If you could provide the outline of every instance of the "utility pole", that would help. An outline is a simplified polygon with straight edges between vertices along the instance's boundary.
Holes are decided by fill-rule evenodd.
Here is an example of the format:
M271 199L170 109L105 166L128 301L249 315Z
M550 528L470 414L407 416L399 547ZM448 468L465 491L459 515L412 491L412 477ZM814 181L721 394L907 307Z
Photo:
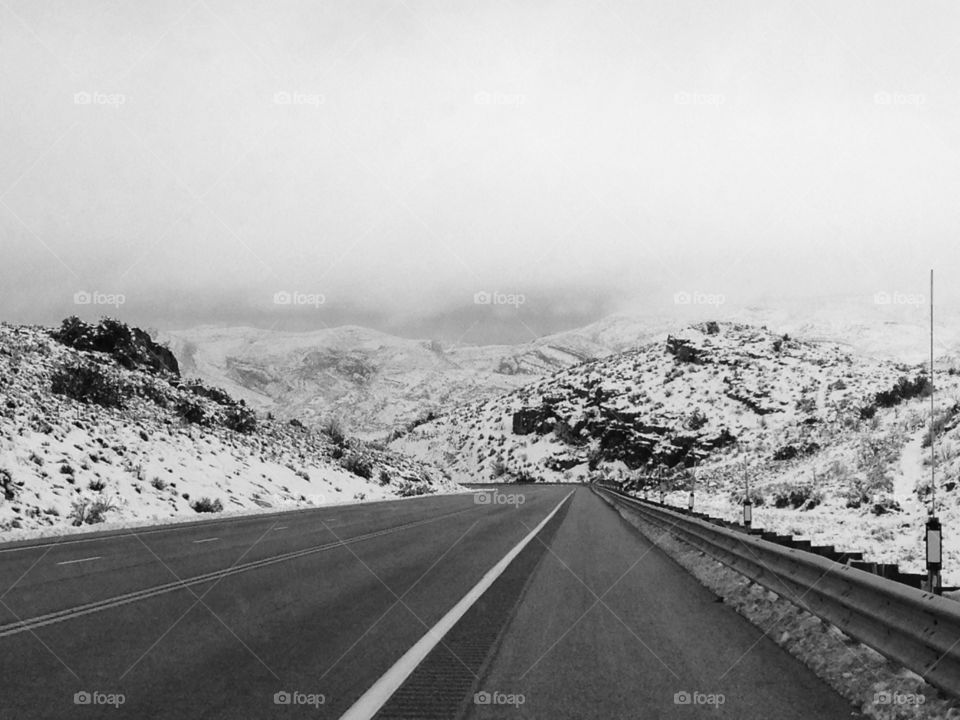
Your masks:
M931 503L926 528L925 542L929 589L933 593L939 596L942 592L941 576L942 566L942 531L941 524L936 512L935 437L934 366L934 334L933 269L930 273L930 432L931 469Z

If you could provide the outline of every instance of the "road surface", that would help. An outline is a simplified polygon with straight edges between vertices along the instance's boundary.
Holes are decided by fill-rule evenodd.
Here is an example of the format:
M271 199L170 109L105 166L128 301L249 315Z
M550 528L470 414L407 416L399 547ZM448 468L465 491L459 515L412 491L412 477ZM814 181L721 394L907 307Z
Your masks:
M471 494L325 508L48 541L0 545L0 668L5 685L0 698L0 718L338 718L380 682L486 575L554 511L553 516L423 660L407 670L401 687L385 701L377 717L655 718L662 717L850 718L851 708L806 669L714 597L586 488L555 486L501 487L496 502L478 503ZM693 702L677 705L674 695L687 692ZM701 703L722 696L723 705Z

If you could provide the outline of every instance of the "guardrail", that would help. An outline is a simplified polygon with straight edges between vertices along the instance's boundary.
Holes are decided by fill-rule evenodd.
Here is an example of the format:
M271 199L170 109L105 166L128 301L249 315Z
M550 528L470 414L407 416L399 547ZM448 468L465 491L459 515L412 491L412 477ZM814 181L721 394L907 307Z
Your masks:
M707 520L631 497L607 486L594 485L596 491L629 508L650 523L679 537L727 566L839 628L843 632L920 675L929 683L956 697L960 697L960 604L924 591L893 582L856 568L800 549L784 547L756 536L723 527Z
M928 579L927 573L902 572L898 563L875 562L864 558L864 553L859 551L838 551L833 545L813 545L811 541L756 528L749 530L739 523L715 518L700 512L692 512L673 504L672 509L710 521L732 529L761 536L765 539L785 546L806 550L833 560L848 563L854 567L911 587L923 589ZM629 495L630 488L637 486L624 483L605 481L599 484L609 489ZM959 590L960 588L944 586L940 589L945 592ZM639 478L643 480L652 478Z

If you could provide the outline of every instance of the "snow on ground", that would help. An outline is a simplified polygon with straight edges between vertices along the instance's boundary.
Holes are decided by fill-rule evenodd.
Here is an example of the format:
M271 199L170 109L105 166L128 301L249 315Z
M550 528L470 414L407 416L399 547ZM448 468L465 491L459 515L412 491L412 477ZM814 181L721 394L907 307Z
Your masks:
M924 396L926 368L858 355L838 344L803 341L739 324L706 323L661 336L640 349L575 366L498 398L459 407L397 439L390 445L435 463L472 482L501 482L522 474L549 481L583 481L603 476L640 486L661 467L676 504L684 506L696 458L697 508L732 519L740 518L745 463L751 478L755 522L772 530L807 537L814 542L862 552L873 561L900 563L903 571L922 572L924 562L924 527L930 499L929 447L923 447L929 424L929 398ZM960 586L960 496L955 479L960 473L960 386L955 369L942 362L937 371L936 415L941 429L936 440L939 513L944 525L944 583Z
M224 414L242 409L230 399L215 402L173 378L119 366L108 354L67 348L51 338L47 330L0 325L0 536L3 540L76 530L211 517L204 512L252 512L461 490L438 469L376 446L347 439L340 440L301 424L281 423L258 415L255 430L236 431L223 423ZM55 373L84 364L128 395L119 408L83 402L51 390ZM197 412L193 422L186 420L184 406Z

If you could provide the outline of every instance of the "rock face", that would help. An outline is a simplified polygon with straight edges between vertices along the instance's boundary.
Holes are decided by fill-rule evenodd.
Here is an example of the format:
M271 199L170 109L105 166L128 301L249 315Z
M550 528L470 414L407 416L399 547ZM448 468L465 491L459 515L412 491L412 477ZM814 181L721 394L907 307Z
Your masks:
M702 351L694 345L687 339L669 336L666 342L666 348L667 352L674 356L678 362L685 363L695 363L700 362L702 355Z
M516 435L526 435L535 432L552 417L552 412L548 407L542 406L535 408L523 408L515 412L512 417L512 432Z

